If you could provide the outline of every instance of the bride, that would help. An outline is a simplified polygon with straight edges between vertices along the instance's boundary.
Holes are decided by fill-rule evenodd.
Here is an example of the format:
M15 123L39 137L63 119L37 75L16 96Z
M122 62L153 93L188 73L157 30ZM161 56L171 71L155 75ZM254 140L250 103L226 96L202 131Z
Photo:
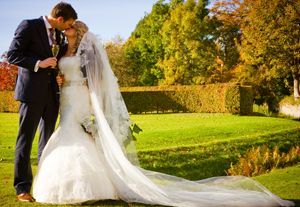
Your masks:
M60 122L58 128L51 137L42 154L33 186L33 195L37 202L53 204L73 204L106 199L123 200L127 202L137 202L147 204L156 204L170 206L189 207L228 206L293 206L292 202L281 199L256 182L249 178L240 176L233 176L215 177L198 181L191 181L173 176L146 170L139 167L136 159L134 147L130 144L129 129L130 122L127 110L118 88L117 80L110 67L107 55L99 40L92 33L88 32L87 26L82 21L76 21L71 29L64 31L69 43L65 56L59 60L59 67L66 79L61 89Z

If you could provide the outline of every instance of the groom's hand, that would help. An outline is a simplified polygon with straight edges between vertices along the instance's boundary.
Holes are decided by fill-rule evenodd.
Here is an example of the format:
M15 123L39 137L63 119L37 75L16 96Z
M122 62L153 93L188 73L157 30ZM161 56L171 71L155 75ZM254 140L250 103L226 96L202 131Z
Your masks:
M51 68L55 69L55 68L57 65L57 59L54 57L50 57L46 59L39 62L38 66L40 67L38 68L47 68L51 67Z

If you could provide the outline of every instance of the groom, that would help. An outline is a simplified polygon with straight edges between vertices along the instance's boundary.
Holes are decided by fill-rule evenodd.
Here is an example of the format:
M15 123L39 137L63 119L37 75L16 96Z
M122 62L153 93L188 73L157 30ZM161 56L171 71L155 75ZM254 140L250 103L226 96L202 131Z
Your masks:
M39 124L40 134L38 145L38 158L39 160L43 149L54 130L58 114L59 103L58 90L58 85L56 79L58 72L57 67L57 58L53 54L53 45L61 47L63 43L64 38L61 31L70 28L77 18L77 14L70 4L62 2L56 5L52 10L50 15L31 20L26 20L22 21L16 30L15 35L8 52L8 61L12 64L19 66L18 75L15 91L15 99L21 102L19 110L20 117L19 124L19 130L16 143L15 154L14 185L17 195L18 201L33 202L34 198L30 195L30 191L33 179L30 161L30 156L33 140Z

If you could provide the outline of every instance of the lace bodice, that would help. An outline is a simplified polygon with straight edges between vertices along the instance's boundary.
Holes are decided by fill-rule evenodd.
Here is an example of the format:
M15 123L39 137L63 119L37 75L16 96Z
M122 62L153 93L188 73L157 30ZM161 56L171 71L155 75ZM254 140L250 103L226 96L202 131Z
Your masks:
M80 57L76 56L66 57L61 58L58 65L60 69L64 76L64 83L61 88L60 101L60 113L61 125L66 125L70 126L70 124L76 125L80 126L80 125L85 117L90 116L91 113L89 91L87 86L85 83L85 79L80 69Z
M80 81L84 78L82 73L80 69L80 57L78 56L71 56L69 57L65 57L61 58L58 65L59 65L59 69L60 69L64 76L65 81Z

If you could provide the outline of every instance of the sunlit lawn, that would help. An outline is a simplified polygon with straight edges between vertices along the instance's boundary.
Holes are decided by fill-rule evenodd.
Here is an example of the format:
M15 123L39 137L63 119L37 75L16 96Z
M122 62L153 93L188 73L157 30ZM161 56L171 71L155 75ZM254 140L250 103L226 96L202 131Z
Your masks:
M187 113L185 114L161 114L131 115L132 120L142 128L143 132L137 136L137 148L142 167L153 170L187 178L193 180L197 180L214 176L226 175L225 170L229 168L231 162L236 162L239 155L244 153L248 149L254 146L265 144L271 147L277 145L281 150L285 151L291 146L300 144L300 122L292 120L279 118L247 116L240 116L225 114L197 114ZM14 190L12 186L13 168L13 155L15 142L18 126L18 114L10 114L0 113L0 176L2 181L0 188L0 205L13 206L18 205L15 201ZM298 165L255 178L269 189L281 197L296 200L300 200L300 166ZM119 201L102 201L93 206L129 206L126 203ZM37 140L36 136L32 153L33 168L36 170ZM21 204L24 206L32 204ZM133 206L143 206L137 204Z

